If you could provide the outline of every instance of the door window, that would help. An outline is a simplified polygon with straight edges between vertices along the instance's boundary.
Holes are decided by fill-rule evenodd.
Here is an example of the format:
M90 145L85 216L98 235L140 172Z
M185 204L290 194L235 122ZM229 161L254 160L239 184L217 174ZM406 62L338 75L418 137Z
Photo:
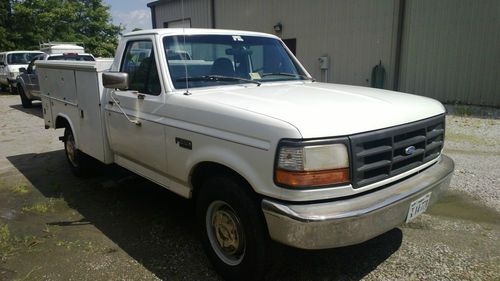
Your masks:
M31 60L30 64L29 64L26 72L28 73L26 74L36 74L36 68L35 61L39 60L42 57L35 57L35 58Z
M154 51L152 42L148 40L143 40L139 41L129 41L127 44L120 71L128 73L129 79L129 90L133 90L150 95L159 95L161 92L161 87L157 70Z

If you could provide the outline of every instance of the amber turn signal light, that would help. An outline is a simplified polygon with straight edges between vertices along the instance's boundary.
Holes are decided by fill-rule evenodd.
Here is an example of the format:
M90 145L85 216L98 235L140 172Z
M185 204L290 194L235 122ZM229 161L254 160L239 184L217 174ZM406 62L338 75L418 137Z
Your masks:
M290 171L278 169L275 174L276 180L277 183L292 187L313 187L331 185L345 183L349 182L349 168L341 168L339 169L326 170L316 171Z

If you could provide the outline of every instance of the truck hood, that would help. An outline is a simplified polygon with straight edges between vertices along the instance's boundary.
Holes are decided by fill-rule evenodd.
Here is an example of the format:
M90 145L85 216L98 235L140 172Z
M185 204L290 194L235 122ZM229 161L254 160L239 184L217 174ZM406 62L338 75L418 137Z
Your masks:
M263 86L233 87L205 90L194 93L193 98L200 99L242 109L278 119L288 123L297 128L303 138L312 138L342 136L394 126L424 119L444 113L445 109L440 102L429 98L397 92L363 87L337 84L315 83L305 82L307 83L291 83L261 84Z

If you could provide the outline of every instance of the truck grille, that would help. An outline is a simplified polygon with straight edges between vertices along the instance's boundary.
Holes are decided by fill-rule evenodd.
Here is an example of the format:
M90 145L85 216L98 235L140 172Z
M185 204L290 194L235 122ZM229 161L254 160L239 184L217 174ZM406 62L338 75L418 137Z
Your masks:
M356 135L349 137L351 143L352 167L352 182L355 189L405 172L421 165L439 156L444 144L445 118L443 114L435 117L412 123L394 127Z

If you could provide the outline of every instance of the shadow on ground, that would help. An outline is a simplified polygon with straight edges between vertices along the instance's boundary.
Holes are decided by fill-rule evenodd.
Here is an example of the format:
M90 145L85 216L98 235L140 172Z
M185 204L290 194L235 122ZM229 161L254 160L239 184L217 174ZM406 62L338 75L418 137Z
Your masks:
M32 107L28 108L24 108L21 104L13 105L9 106L12 108L23 112L29 114L33 115L40 118L43 118L42 108L42 104L38 102L33 102Z
M7 157L9 161L47 198L63 198L71 208L79 212L84 218L73 221L52 221L47 224L63 227L76 227L82 224L92 224L134 259L143 265L161 279L185 279L187 275L198 280L218 280L203 252L195 231L194 209L190 201L181 198L154 184L116 166L100 166L95 176L85 179L76 178L69 172L63 150L38 154L27 154ZM360 245L329 250L313 251L305 251L284 247L279 268L271 279L275 280L358 280L373 270L396 251L401 245L402 233L398 228Z

